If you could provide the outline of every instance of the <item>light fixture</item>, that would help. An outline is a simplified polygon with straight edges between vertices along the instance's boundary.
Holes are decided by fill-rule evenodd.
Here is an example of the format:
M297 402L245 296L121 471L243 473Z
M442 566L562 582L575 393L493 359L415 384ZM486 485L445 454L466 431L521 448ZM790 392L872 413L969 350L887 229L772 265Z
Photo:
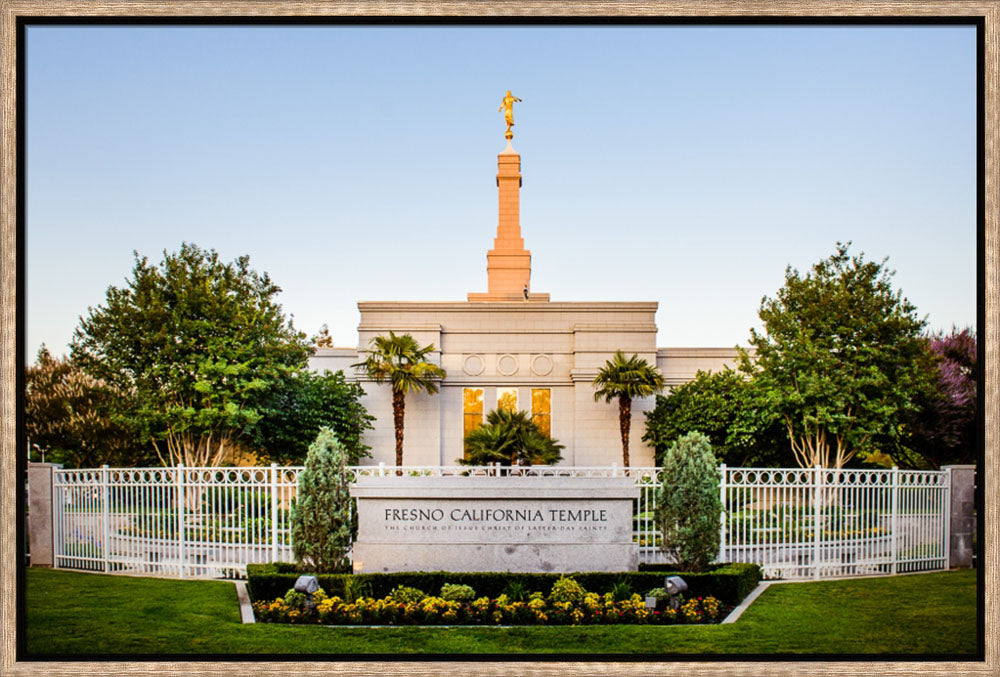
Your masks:
M678 609L680 606L679 595L688 590L688 585L680 576L670 576L665 579L664 586L665 591L670 595L670 599L669 604L672 609Z
M304 593L306 597L305 608L314 608L313 594L320 589L318 578L314 575L300 575L294 585L295 592Z

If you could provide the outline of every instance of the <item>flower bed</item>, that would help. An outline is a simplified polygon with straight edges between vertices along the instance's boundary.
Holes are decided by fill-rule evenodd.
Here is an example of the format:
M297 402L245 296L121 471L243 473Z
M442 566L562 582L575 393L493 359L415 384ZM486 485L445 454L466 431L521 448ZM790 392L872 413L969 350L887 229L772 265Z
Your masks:
M383 598L399 585L437 592L446 583L470 585L479 597L498 598L512 584L518 584L526 590L548 590L561 575L553 573L464 572L431 572L370 573L366 574L318 574L319 585L331 596L353 599L361 594L366 597ZM708 571L699 573L683 572L670 565L640 565L639 572L596 572L567 574L589 590L600 593L609 592L616 584L624 582L633 592L640 593L662 585L666 576L679 575L688 583L688 597L714 597L726 605L737 606L761 580L761 569L755 564L734 563L711 566ZM300 574L313 573L289 563L247 565L248 589L254 601L268 601L280 597L293 585ZM358 593L349 592L348 587L357 587Z
M637 594L617 599L615 593L600 594L586 591L572 579L559 579L548 596L535 592L516 602L504 593L496 598L446 599L442 596L425 596L421 591L401 586L383 598L359 597L350 601L337 596L329 597L322 589L313 596L313 606L307 605L305 595L290 590L284 597L269 601L257 601L253 606L258 622L339 625L558 625L715 623L721 620L728 609L714 597L691 597L674 609L662 597L655 608L647 608L644 599Z

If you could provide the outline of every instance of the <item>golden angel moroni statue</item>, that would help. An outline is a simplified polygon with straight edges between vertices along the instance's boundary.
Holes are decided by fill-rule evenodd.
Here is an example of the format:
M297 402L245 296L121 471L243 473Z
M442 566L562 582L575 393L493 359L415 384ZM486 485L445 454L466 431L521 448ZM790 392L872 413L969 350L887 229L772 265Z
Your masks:
M513 106L514 102L521 102L522 100L512 95L511 91L507 90L506 94L502 101L502 104L498 111L503 111L507 127L505 134L505 137L509 142L512 138L513 134L510 128L514 125L513 118Z

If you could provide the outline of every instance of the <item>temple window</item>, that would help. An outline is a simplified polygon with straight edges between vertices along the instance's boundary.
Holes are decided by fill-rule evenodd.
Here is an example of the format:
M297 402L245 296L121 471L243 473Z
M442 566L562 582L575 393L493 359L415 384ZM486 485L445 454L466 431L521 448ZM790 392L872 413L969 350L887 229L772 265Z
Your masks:
M518 397L517 388L497 388L497 410L505 409L511 411L517 411Z
M541 432L548 436L551 436L551 390L547 388L531 390L531 405L532 419Z
M484 390L481 388L463 388L463 440L471 432L483 424L484 410Z

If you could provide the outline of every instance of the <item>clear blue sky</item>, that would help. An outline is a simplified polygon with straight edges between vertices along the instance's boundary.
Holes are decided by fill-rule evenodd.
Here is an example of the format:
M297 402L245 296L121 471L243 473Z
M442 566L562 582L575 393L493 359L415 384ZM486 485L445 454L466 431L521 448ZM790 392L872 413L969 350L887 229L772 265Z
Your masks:
M533 263L532 289L559 301L658 301L659 346L727 346L745 344L762 297L777 292L788 264L803 271L848 239L871 260L888 256L896 284L936 329L975 325L975 35L973 27L326 27L51 27L27 29L27 356L30 363L42 342L62 354L87 307L102 304L107 286L125 284L136 250L156 261L188 240L230 259L246 253L284 289L279 299L298 327L311 335L327 322L336 345L357 345L357 300L465 300L466 292L486 290L486 256L496 230L496 155L504 146L500 99L507 88L524 101L516 107L514 147L522 154L521 226Z

